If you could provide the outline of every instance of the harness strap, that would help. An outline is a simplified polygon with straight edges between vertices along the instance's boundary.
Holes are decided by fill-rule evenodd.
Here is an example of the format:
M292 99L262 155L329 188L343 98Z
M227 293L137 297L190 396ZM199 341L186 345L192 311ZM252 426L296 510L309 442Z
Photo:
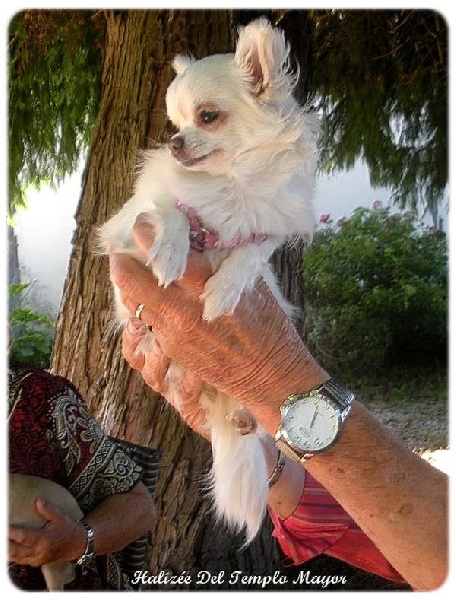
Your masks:
M232 249L247 244L251 244L260 245L269 237L265 234L261 234L253 233L246 237L239 236L227 242L220 242L218 232L211 231L203 227L199 218L195 210L190 206L176 200L176 206L188 219L190 227L190 244L193 249L200 251L211 249Z

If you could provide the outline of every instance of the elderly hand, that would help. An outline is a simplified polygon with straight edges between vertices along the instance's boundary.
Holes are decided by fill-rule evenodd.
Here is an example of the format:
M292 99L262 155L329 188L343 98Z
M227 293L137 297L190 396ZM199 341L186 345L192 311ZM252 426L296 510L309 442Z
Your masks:
M161 351L218 389L236 398L247 408L264 417L263 422L272 433L279 420L278 406L291 392L306 391L327 380L328 376L311 357L292 324L280 308L264 282L260 279L252 292L245 293L232 315L225 315L211 322L202 319L203 305L201 299L205 283L212 273L210 265L203 254L191 250L189 255L187 269L183 277L165 288L161 287L149 269L127 254L110 254L111 277L119 289L123 303L133 315L140 304L145 304L140 316L143 322L152 326ZM154 230L148 221L140 217L134 227L134 236L145 262L154 238ZM150 371L141 364L141 357L135 357L133 362L147 378ZM268 409L272 422L268 422ZM131 356L127 349L123 352Z
M182 374L178 381L178 389L169 385L168 373L172 360L164 354L156 338L150 334L148 327L139 319L131 317L123 331L122 338L122 352L124 357L133 369L140 371L145 382L154 390L166 398L171 405L176 409L187 424L196 431L206 437L210 436L205 423L204 413L199 401L204 381L197 375L188 369L182 368Z
M37 511L46 521L45 525L41 528L9 525L9 560L15 563L37 567L50 562L72 561L80 557L84 552L86 545L86 536L84 524L69 517L49 502L37 498L35 506Z

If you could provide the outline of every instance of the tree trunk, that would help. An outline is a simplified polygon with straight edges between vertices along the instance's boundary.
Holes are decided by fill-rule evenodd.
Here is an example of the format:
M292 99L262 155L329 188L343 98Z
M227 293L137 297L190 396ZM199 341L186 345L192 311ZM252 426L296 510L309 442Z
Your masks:
M214 574L240 571L257 575L274 573L278 566L278 552L267 521L261 535L248 549L239 551L240 542L214 521L210 505L203 493L202 478L210 466L211 455L208 443L187 428L172 408L144 384L140 375L131 371L121 356L118 334L110 326L112 300L106 257L97 256L94 250L94 229L115 213L131 194L134 170L139 150L162 136L165 125L164 94L172 75L169 64L174 54L181 52L199 56L231 50L232 40L230 11L152 11L132 10L128 11L106 11L106 30L101 100L84 177L71 258L55 338L52 360L52 371L68 377L79 389L94 415L108 434L161 450L162 458L156 500L158 518L150 554L150 573L209 570ZM238 585L229 586L227 576L224 583L216 581L212 587L219 589L242 587Z

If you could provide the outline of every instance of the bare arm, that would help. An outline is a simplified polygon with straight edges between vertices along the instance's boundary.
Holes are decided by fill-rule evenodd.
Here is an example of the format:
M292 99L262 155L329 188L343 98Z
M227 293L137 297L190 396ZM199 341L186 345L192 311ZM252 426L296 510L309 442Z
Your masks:
M448 500L448 480L447 476L407 449L359 403L355 402L340 441L334 448L308 461L306 467L328 490L339 502L377 546L390 562L416 590L433 590L442 584L447 574Z
M106 498L87 514L84 519L94 530L94 550L96 555L101 555L119 550L154 527L156 520L156 513L152 498L143 482L138 482L129 492L111 495Z
M259 282L253 294L245 295L232 316L224 316L211 323L201 320L202 306L199 298L211 270L201 255L190 252L188 268L183 278L165 289L160 288L147 270L128 256L111 255L111 273L120 289L124 303L133 315L139 303L146 304L141 316L145 323L153 325L155 334L164 353L181 363L204 380L239 399L273 436L280 422L279 406L290 393L305 392L326 381L330 377L314 360L263 284ZM442 584L447 573L447 477L405 448L359 403L355 402L339 441L332 449L306 462L306 469L324 485L376 544L393 566L416 590L431 590ZM137 243L144 252L153 240L153 231L139 221L134 229ZM295 499L296 470L289 471L293 483L291 492L285 486L288 476L274 492L282 497L271 500L289 509L280 492Z
M84 552L86 545L86 535L84 525L68 517L50 503L37 499L35 509L48 521L42 529L26 527L9 526L9 561L38 567L52 561L68 561L77 560ZM121 549L153 527L156 517L152 498L142 482L139 482L128 492L113 495L106 498L83 518L94 530L94 551L97 556Z

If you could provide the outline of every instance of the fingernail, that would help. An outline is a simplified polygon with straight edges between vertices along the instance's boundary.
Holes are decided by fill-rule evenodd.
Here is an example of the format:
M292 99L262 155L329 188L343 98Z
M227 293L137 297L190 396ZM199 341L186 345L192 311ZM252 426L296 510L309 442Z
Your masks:
M139 332L143 329L147 329L147 327L141 320L136 318L137 317L129 317L126 327L129 333L133 334L137 334Z

